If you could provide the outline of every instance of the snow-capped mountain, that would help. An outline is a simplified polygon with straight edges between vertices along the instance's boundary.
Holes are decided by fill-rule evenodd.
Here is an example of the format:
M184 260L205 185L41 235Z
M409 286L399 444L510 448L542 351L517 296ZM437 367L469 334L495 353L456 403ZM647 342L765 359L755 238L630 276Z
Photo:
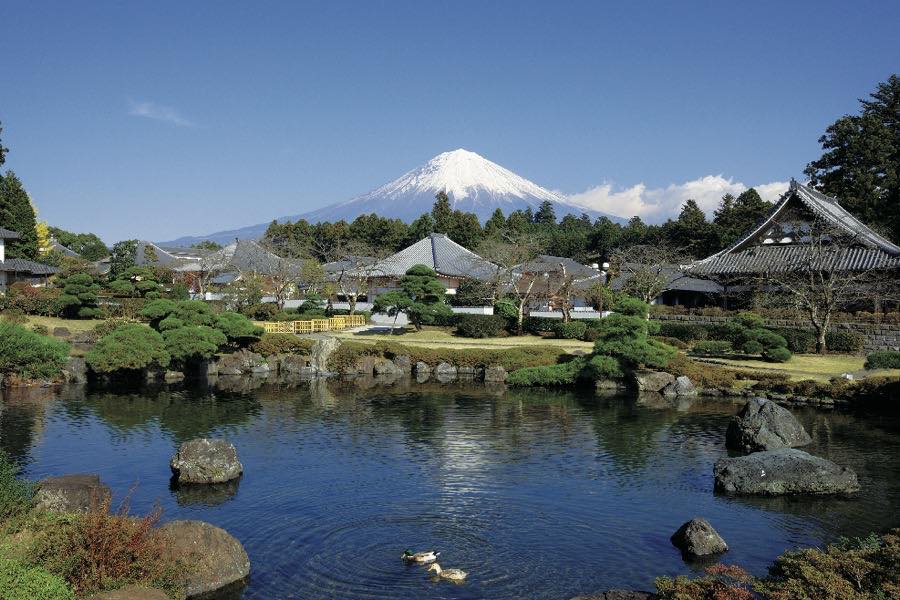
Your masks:
M396 218L409 222L431 209L436 194L442 191L446 192L454 209L475 213L483 223L499 207L505 214L529 208L536 210L544 200L553 203L557 219L569 214L580 215L585 212L592 217L602 216L601 213L571 203L564 197L548 190L471 151L459 149L439 154L425 164L378 188L355 198L306 213L277 219L281 221L304 219L312 223L323 221L353 220L360 215L374 213L383 217ZM264 233L268 223L217 233L197 238L182 238L169 243L175 245L190 244L208 238L221 243L232 241L236 238L258 238ZM606 215L615 220L622 221L617 217Z

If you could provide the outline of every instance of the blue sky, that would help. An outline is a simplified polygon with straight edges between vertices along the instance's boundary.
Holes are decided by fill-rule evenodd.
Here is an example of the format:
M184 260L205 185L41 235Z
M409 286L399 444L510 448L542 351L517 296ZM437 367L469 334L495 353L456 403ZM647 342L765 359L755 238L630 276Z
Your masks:
M856 100L900 68L900 2L282 2L0 2L1 65L0 112L8 164L24 181L45 220L70 230L98 232L107 242L133 237L161 240L266 221L274 217L299 213L366 192L445 151L463 146L539 184L613 212L663 218L686 193L719 193L723 187L785 182L821 153L816 140L834 119L857 108Z

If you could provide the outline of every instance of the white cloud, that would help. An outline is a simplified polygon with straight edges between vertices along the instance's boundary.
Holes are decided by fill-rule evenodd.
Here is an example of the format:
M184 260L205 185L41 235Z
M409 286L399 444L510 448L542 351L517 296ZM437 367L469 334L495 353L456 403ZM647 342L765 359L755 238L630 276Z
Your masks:
M693 198L701 209L710 215L718 205L723 195L730 193L736 196L749 188L744 183L719 175L709 175L679 184L671 184L663 188L648 188L645 184L641 183L625 188L617 188L613 183L604 183L580 193L569 195L568 200L580 206L628 218L637 215L648 222L660 222L672 217L676 217L685 201ZM753 186L764 200L776 201L788 187L788 182L771 182Z
M164 106L151 102L143 102L129 101L130 106L128 115L146 118L161 121L183 127L196 127L195 123L182 116L178 110L172 107Z

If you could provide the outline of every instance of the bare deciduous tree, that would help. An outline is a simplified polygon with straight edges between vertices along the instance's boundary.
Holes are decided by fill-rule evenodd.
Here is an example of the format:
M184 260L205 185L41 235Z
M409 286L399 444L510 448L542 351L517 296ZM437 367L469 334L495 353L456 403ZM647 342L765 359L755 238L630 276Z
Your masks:
M517 313L517 334L522 335L525 310L529 302L534 299L538 291L539 282L535 277L523 278L514 268L538 257L538 245L529 236L509 236L504 239L488 238L479 247L477 252L480 256L494 264L493 271L490 275L490 284L495 291L495 297L500 297L507 292L515 298Z
M621 290L649 304L666 290L671 277L673 265L677 266L685 261L685 255L677 250L665 244L656 245L637 245L615 250L610 257L611 271L618 276L626 278Z

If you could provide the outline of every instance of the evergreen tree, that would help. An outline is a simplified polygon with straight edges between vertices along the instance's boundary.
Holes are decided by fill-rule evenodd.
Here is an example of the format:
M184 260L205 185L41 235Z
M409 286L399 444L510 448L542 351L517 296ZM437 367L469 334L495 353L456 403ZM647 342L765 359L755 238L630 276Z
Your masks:
M711 254L718 241L716 233L712 225L708 222L704 213L693 199L689 199L684 205L677 220L668 224L668 235L671 244L693 258L702 258Z
M534 216L534 223L540 225L556 225L556 217L553 203L549 201L542 201L537 212Z
M425 213L410 224L406 244L410 245L422 239L435 232L435 223L432 215L428 213Z
M444 191L440 191L435 196L436 200L433 206L431 213L435 228L435 232L448 234L452 225L452 219L453 211L450 204L448 195Z
M20 239L10 240L6 246L6 257L11 258L21 258L31 260L37 260L39 253L36 217L29 197L22 184L13 171L7 171L5 176L0 175L0 226L15 231L20 235Z
M824 152L820 158L809 163L804 171L814 187L827 194L838 198L844 207L869 225L884 230L896 241L900 240L900 76L893 74L884 82L879 84L868 100L861 100L861 114L843 116L833 123L819 140Z
M492 237L497 238L501 236L506 229L506 219L501 209L497 207L485 224L484 229L484 233L486 237Z
M110 262L110 279L118 279L122 277L126 271L136 265L137 241L133 239L118 242L113 245Z
M55 227L49 227L49 232L51 236L55 238L57 242L77 253L86 260L91 261L99 260L109 255L109 250L100 238L93 233L79 234L74 233Z
M451 220L451 225L448 232L449 237L459 244L467 248L474 248L480 243L483 236L483 232L478 218L475 214L457 210L452 213Z
M436 273L428 267L420 264L410 268L400 280L400 289L384 293L377 296L373 304L373 311L382 312L395 317L401 312L405 312L411 322L417 329L421 329L423 325L435 323L439 318L452 315L452 311L446 301L446 288L437 277Z

